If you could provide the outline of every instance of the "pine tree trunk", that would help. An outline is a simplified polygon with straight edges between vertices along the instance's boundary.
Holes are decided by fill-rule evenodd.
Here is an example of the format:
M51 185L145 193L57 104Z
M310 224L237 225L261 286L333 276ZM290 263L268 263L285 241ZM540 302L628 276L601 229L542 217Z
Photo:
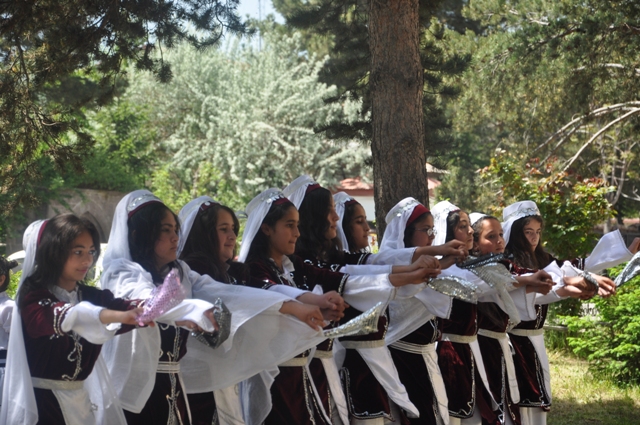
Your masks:
M378 236L382 237L386 224L384 215L400 200L411 195L428 206L428 193L422 104L423 90L423 72L420 61L419 40L420 34L418 0L369 0L369 41L371 56L370 86L372 99L372 153L375 201Z

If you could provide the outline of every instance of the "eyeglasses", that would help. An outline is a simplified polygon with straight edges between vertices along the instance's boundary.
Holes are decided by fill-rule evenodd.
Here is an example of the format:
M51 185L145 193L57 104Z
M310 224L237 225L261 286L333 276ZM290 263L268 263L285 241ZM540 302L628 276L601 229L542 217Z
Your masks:
M419 231L425 233L430 237L433 237L437 235L437 232L435 228L424 228L420 229L416 229L416 231Z

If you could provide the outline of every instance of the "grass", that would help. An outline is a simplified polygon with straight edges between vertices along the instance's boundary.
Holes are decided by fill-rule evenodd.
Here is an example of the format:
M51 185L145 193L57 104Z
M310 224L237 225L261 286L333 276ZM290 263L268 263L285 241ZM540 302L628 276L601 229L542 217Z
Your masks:
M548 351L551 369L553 400L551 410L548 416L548 425L640 425L640 387L619 388L607 381L595 379L588 371L588 366L585 361L560 351Z

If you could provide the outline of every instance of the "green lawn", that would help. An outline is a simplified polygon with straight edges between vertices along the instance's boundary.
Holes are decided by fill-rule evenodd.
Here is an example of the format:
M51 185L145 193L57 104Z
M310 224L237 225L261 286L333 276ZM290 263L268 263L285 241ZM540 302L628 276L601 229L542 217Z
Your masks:
M640 425L640 387L620 389L607 382L594 379L588 371L587 362L558 351L550 351L549 356L551 367L553 402L548 418L548 425Z

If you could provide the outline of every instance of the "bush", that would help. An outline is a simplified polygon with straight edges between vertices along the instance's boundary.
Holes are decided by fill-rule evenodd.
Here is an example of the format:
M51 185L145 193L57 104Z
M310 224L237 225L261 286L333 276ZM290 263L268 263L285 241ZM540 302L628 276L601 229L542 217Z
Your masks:
M636 277L618 289L618 294L608 299L597 298L593 300L599 313L599 317L566 317L562 318L574 335L568 338L568 342L574 353L589 360L591 371L597 376L610 379L620 386L636 385L640 383L640 277ZM615 277L622 270L622 266L609 271L610 276Z

